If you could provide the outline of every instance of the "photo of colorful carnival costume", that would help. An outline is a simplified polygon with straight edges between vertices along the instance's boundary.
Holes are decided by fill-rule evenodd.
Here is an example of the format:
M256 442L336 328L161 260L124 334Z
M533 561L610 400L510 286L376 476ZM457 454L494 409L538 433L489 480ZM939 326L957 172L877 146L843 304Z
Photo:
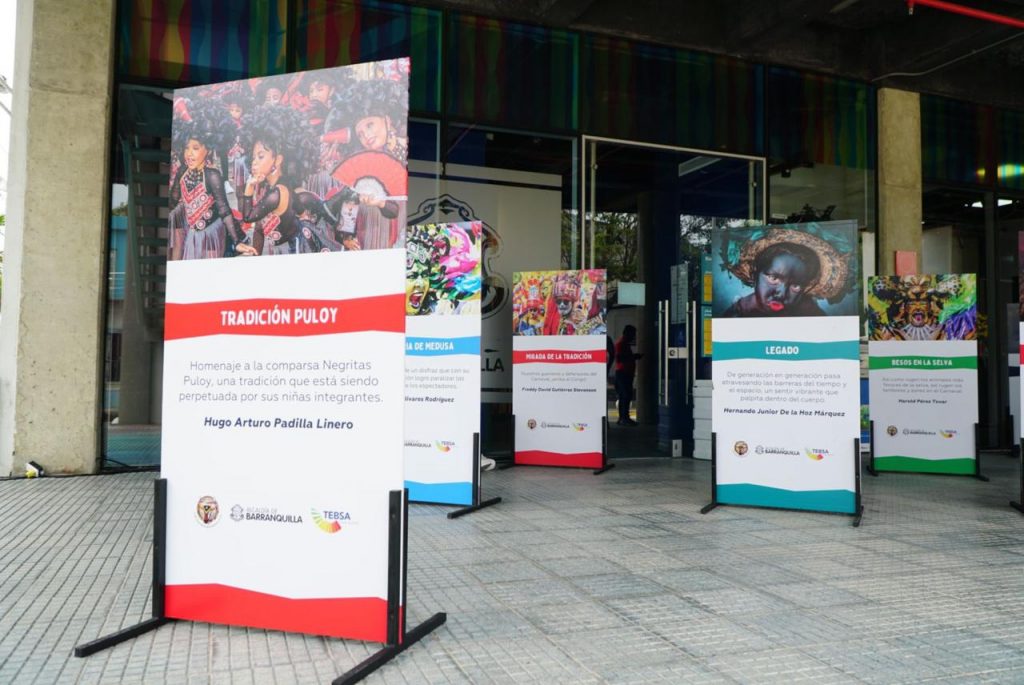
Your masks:
M605 308L606 286L604 270L583 270L579 271L549 271L516 273L513 285L512 299L514 335L589 335L606 333Z
M482 224L478 222L462 224L433 224L410 227L407 231L406 245L407 255L406 312L407 316L434 315L480 315Z
M869 340L977 340L977 288L975 274L944 274L876 277L871 280L868 292Z

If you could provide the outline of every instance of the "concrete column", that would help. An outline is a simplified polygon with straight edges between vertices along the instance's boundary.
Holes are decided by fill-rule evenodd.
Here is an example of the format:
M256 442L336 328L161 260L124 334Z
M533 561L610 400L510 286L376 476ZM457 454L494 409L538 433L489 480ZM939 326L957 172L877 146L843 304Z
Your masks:
M883 88L878 93L878 241L879 249L878 274L890 275L895 273L894 252L899 251L917 252L920 271L922 244L922 179L920 101L918 93Z
M99 407L101 398L102 330L109 193L108 167L111 108L115 0L18 0L14 98L9 173L3 309L0 319L0 475L22 470L25 460L35 460L52 472L85 473L96 471L100 437Z

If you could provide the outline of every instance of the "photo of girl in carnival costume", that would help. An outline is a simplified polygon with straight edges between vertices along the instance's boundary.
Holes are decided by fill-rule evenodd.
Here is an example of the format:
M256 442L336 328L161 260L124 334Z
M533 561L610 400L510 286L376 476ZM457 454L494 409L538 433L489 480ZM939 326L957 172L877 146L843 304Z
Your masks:
M406 239L407 258L406 315L467 315L480 313L481 285L481 252L482 226L480 222L458 224L433 224L409 227Z
M231 141L231 135L236 129L226 111L214 102L206 101L191 102L182 100L176 103L172 143L177 160L169 194L173 208L169 222L172 229L173 242L171 252L171 259L190 259L217 258L232 254L255 255L255 250L244 242L244 236L233 215L226 196L224 179L214 160L223 156Z
M291 108L279 107L260 107L250 116L245 118L243 128L246 152L250 159L251 172L240 200L240 207L243 221L254 224L252 247L261 255L291 254L314 251L314 247L304 236L300 224L299 215L303 210L296 198L296 189L315 166L319 153L317 143L302 115Z
M352 82L326 120L326 130L334 131L347 128L351 131L350 139L353 153L363 151L384 153L405 165L408 157L408 135L405 129L408 113L406 91L407 85L402 81L374 79Z

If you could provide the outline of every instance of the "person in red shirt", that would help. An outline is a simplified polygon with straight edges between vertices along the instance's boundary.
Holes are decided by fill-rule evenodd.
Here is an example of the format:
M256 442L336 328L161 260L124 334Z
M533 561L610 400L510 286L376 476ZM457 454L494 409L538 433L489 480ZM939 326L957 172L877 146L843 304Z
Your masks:
M630 416L630 406L633 395L633 386L636 368L636 363L643 355L634 353L633 349L636 339L636 329L632 324L624 327L622 335L615 345L615 386L619 416L617 424L634 426L638 424Z

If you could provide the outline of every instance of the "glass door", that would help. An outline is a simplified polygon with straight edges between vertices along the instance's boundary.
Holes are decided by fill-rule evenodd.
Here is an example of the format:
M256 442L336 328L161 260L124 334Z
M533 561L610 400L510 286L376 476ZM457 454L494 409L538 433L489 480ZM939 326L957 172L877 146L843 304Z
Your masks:
M608 336L615 358L608 368L609 453L611 457L682 456L710 456L710 360L702 344L701 270L704 256L710 249L710 231L726 222L764 222L765 166L762 159L588 137L583 140L581 187L583 214L575 268L606 268L609 286Z

